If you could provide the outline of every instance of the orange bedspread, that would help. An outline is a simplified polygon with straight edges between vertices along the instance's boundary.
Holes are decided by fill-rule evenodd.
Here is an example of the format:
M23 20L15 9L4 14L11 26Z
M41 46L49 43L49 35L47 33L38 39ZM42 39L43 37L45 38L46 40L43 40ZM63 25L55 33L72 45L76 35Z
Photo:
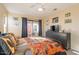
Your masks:
M37 37L38 38L34 37L28 37L30 38L25 38L28 44L29 48L32 52L33 55L53 55L59 52L65 52L65 50L62 46L62 45L57 42L51 40L47 38L43 38Z

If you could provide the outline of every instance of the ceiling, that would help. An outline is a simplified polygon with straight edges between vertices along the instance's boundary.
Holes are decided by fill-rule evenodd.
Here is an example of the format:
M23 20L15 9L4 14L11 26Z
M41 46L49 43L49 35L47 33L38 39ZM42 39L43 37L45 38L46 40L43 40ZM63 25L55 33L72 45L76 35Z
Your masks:
M4 5L8 11L8 12L13 13L22 14L30 16L38 16L36 17L48 16L54 13L55 12L62 10L70 6L71 6L75 5L71 3L70 4L66 3L4 3ZM40 7L44 9L43 11L39 12L38 9L39 7L40 9ZM56 9L57 9L57 10L56 11Z

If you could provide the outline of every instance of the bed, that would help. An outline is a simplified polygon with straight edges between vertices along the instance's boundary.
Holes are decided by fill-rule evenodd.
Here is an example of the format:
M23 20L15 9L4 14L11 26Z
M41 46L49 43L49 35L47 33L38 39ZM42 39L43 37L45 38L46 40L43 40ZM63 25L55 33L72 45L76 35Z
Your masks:
M0 45L1 48L5 46L3 46L4 43L6 44L6 47L8 47L8 50L10 50L10 52L9 53L8 52L6 54L9 54L9 55L66 55L65 49L62 47L62 45L56 41L54 41L53 39L52 40L48 38L44 38L44 37L25 37L25 38L16 39L14 35L10 33L7 34L5 36L2 37L0 37L0 42L2 42L3 41L4 43L2 43L2 45ZM4 55L7 50L3 49L4 53ZM4 50L5 50L5 51ZM9 53L10 53L10 54Z
M60 43L57 42L48 38L43 38L43 37L26 37L26 38L21 38L21 39L19 39L19 45L25 44L26 47L24 52L25 55L66 55L65 49L62 46ZM23 45L24 46L24 45ZM21 48L21 47L20 48ZM22 50L22 49L21 50Z

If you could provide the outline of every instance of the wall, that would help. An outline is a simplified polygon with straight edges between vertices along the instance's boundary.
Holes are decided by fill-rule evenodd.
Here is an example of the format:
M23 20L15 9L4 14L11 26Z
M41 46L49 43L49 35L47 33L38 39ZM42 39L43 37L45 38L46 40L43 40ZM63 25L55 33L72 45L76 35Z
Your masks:
M10 32L15 34L17 38L18 37L21 37L22 27L22 21L21 17L16 16L8 15L8 30L9 34ZM15 19L16 17L17 19L18 20Z
M2 4L0 4L0 31L3 32L4 32L4 21L6 17L7 19L8 13L8 12ZM6 29L7 29L7 28L6 27Z
M20 17L25 17L29 20L38 20L40 19L34 16L29 16L21 14L9 13L8 16L8 32L10 32L14 33L17 37L21 37L22 33L22 18ZM16 25L15 26L16 20L14 20L14 17L18 17L18 19L17 23L18 23L20 24ZM42 23L43 26L44 22L44 20ZM45 27L42 27L42 31L44 28Z
M48 17L42 17L42 34L45 38L46 34L46 31L50 29L51 21Z
M71 48L75 50L79 51L79 4L75 5L71 7L66 8L66 9L59 12L56 12L53 16L49 16L49 23L48 21L49 25L50 23L49 28L52 24L53 26L52 19L54 17L59 17L59 23L57 23L61 26L61 30L65 29L63 30L70 32L71 32ZM66 12L71 12L71 14L70 18L72 19L72 23L67 23L69 24L64 23L64 21L66 18L65 17L65 13L68 13Z

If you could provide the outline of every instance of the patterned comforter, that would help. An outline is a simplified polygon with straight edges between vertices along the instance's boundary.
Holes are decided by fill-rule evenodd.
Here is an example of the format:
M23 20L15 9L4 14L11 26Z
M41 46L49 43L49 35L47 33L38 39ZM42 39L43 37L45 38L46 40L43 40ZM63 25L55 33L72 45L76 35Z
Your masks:
M19 41L20 39L19 44L25 43L26 45L25 49L26 47L25 51L25 54L28 55L65 55L66 54L65 50L62 46L62 45L57 42L52 40L48 38L36 37L29 37L25 38L19 39Z

